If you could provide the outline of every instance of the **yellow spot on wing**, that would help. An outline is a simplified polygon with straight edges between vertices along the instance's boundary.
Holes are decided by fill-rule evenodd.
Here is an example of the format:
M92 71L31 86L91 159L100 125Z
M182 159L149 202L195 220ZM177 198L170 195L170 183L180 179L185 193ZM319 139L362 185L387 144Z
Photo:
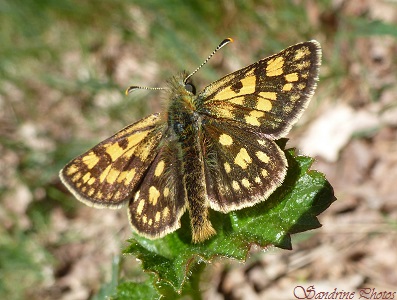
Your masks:
M129 172L130 171L124 171L120 173L117 179L117 182L120 183L123 181L124 181L125 178Z
M91 188L87 193L88 196L92 196L94 194L95 190L94 188Z
M283 86L282 90L285 91L290 91L292 89L293 85L292 83L287 83Z
M124 183L125 185L129 185L134 177L136 173L136 171L134 167L133 169L126 171L122 172L124 173L125 172L127 173L125 177L125 181Z
M270 111L272 108L272 104L269 100L263 99L258 99L258 103L257 104L256 109L263 111Z
M161 160L157 165L155 170L154 175L157 177L161 175L164 170L164 164L165 166L164 160Z
M306 84L304 83L299 83L297 86L299 90L303 90L306 86Z
M229 100L228 102L239 105L243 105L243 103L244 97L242 96L238 96L240 97L236 97Z
M131 148L135 146L139 143L148 135L149 131L141 131L143 132L138 132L133 134L127 138L128 142L128 144L127 148Z
M238 182L234 180L232 183L232 186L235 191L239 191L240 190L240 186Z
M252 110L250 113L251 116L259 118L257 117L261 117L264 116L264 112L255 110Z
M112 168L111 166L107 166L105 170L102 171L104 172L102 172L100 177L99 175L99 180L101 183L105 181L106 176L108 176L108 174L111 168Z
M152 149L149 147L142 147L138 150L140 150L139 154L138 154L140 158L142 161L146 160L149 155L150 154Z
M93 177L92 177L88 180L87 184L91 185L97 180Z
M135 146L139 143L148 135L149 131L141 131L143 132L139 132L135 133L127 138L128 144L126 148L124 149L120 147L118 143L114 143L109 145L105 145L106 152L110 155L111 159L113 162L117 160L120 156L127 152L127 149L131 149L128 152L130 156L134 151L135 150ZM148 151L147 149L142 147L140 155L141 158L144 159L147 157Z
M310 65L310 61L304 61L304 62L296 64L295 65L296 69L299 70L307 69Z
M143 199L141 199L137 207L137 215L141 215L145 204L145 200Z
M66 170L66 175L70 176L71 175L77 172L78 171L79 171L78 165L77 167L74 163L73 165L70 165Z
M157 211L155 217L155 222L159 222L160 221L160 217L161 215L159 211Z
M299 77L298 79L298 75L295 71L295 73L291 73L286 75L285 76L286 81L291 82L293 82L298 81Z
M245 78L241 79L242 87L241 89L237 91L238 92L232 90L231 86L229 86L216 94L214 100L220 101L229 99L237 96L238 95L243 94L241 95L251 94L255 92L256 82L256 77L253 73L253 69L252 71L247 73Z
M299 98L300 100L300 95L297 93L296 93L290 96L291 103L292 102L294 102L298 100Z
M73 175L72 180L74 182L75 182L80 179L82 175L81 176L81 172L77 172L77 173Z
M284 58L280 56L279 56L268 61L266 69L266 75L270 77L273 76L277 76L283 74L283 70L282 68L284 64Z
M226 173L230 173L231 172L231 168L229 163L227 162L224 163L224 168L226 172Z
M163 193L164 197L168 197L169 195L170 190L169 189L168 187L165 187Z
M259 95L260 96L264 98L272 100L276 100L277 98L277 93L275 92L260 92Z
M163 210L162 215L163 213L163 218L166 219L168 218L169 214L169 208L167 207L166 206Z
M242 82L243 86L240 91L239 94L251 94L255 92L256 82L256 76L248 76L242 79L241 80L241 84Z
M256 178L255 176L255 181L258 185L261 181L261 180L259 176L258 176Z
M284 111L288 113L289 113L293 110L294 106L292 105L285 105L283 108Z
M106 177L106 182L110 184L114 184L112 183L116 182L118 175L119 177L120 172L119 170L112 168L109 171L107 176Z
M153 220L151 219L148 220L148 225L152 226L151 225L153 224Z
M152 186L149 189L149 201L152 205L156 205L157 203L158 198L160 197L160 193L157 189L156 187Z
M303 47L300 49L296 50L296 52L293 60L295 60L293 61L299 60L305 56L309 55L310 53L310 51L308 47Z
M263 177L269 176L268 175L268 173L266 169L262 169L262 172L261 173Z
M248 189L251 185L251 184L247 178L243 178L245 179L242 179L241 184L242 182L242 185Z
M265 163L268 163L269 161L269 156L265 153L261 151L258 151L255 153L259 160L260 160Z
M245 121L249 124L255 126L260 126L261 123L259 122L258 118L264 116L264 112L255 110L252 110L249 116L245 116Z
M220 101L229 99L234 97L238 94L236 92L232 90L230 86L217 93L214 99Z
M229 146L233 144L233 140L232 137L226 134L221 134L219 138L219 142L223 145L225 146Z
M116 160L126 151L117 144L119 143L112 143L114 144L107 145L105 146L106 152L106 153L110 155L112 162L116 161Z
M255 126L260 126L260 123L256 117L248 116L246 116L245 119L248 124Z
M84 183L88 183L87 182L91 177L91 173L89 172L85 174L82 179Z
M247 167L252 161L251 157L250 157L245 148L241 148L239 152L236 156L234 162L235 164L239 165L242 169L246 169Z
M82 158L83 163L89 168L87 169L92 169L99 161L100 160L98 156L92 151L87 154L87 155Z

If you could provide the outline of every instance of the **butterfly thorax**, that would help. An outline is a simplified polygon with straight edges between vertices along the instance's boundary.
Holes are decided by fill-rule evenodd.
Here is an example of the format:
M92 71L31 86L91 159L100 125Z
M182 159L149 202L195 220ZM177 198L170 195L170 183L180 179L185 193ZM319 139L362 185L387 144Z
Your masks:
M191 82L184 83L184 76L174 76L170 82L170 100L167 113L168 132L172 140L177 143L178 155L181 159L181 163L183 178L183 183L193 234L192 238L194 242L200 242L209 238L215 232L208 218L208 200L206 186L203 147L202 118L196 110L195 103L196 96L194 87Z
M199 115L197 114L194 102L195 94L194 96L195 90L190 88L194 86L190 82L186 84L184 83L185 73L174 77L169 82L170 87L169 92L169 101L167 113L167 120L169 128L172 130L177 137L179 142L186 140L190 136L192 131L197 131L200 124Z

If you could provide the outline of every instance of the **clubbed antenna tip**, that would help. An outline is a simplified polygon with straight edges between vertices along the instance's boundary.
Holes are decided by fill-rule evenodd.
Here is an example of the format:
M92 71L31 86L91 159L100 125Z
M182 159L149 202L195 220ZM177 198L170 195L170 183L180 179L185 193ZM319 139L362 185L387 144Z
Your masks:
M131 86L126 89L125 94L127 95L134 91L138 89L153 90L164 90L165 88L156 87L156 88L149 87L137 86Z
M210 60L215 53L223 47L231 42L233 42L233 39L231 38L227 38L223 40L215 49L207 58L200 66L189 75L186 77L184 82L186 83L189 78L193 75L202 67Z

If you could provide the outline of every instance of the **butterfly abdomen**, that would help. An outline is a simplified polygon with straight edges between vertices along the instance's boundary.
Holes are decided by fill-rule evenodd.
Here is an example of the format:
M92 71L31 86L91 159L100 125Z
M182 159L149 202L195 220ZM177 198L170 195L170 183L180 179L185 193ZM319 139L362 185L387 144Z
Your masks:
M183 181L186 192L188 204L188 209L190 217L190 221L192 230L192 238L193 242L201 242L207 239L216 233L209 220L208 211L209 206L205 179L204 166L204 159L201 146L199 139L200 139L201 132L195 132L191 135L196 138L192 138L186 139L181 145L182 149Z

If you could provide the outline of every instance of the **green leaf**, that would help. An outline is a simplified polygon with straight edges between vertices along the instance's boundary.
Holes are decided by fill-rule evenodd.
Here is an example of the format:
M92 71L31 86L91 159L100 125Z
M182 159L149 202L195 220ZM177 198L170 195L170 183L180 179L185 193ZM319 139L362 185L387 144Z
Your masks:
M108 295L114 294L116 290L121 285L118 285L119 272L120 262L120 256L117 255L113 257L112 264L112 274L110 282L103 284L97 294L90 299L93 300L103 300L108 299ZM128 286L126 289L128 290Z
M115 300L120 300L143 299L160 299L161 295L153 285L152 285L150 280L142 282L123 282L117 287L117 291L116 295L110 297L110 299ZM153 280L154 274L149 277Z
M227 214L211 211L210 219L218 233L206 242L192 245L189 221L187 214L182 217L181 228L161 239L155 240L149 240L134 234L134 238L129 240L130 244L123 253L135 255L141 262L144 271L155 275L153 284L162 295L172 295L186 293L196 285L194 275L199 273L195 270L201 262L207 263L216 257L224 257L245 260L251 245L255 244L264 248L272 245L285 249L292 249L290 234L313 229L321 226L316 216L326 209L335 199L332 187L321 173L309 169L313 161L310 157L296 156L295 151L291 149L285 151L289 166L286 178L282 186L275 191L269 199L253 207ZM193 281L191 277L193 273Z

